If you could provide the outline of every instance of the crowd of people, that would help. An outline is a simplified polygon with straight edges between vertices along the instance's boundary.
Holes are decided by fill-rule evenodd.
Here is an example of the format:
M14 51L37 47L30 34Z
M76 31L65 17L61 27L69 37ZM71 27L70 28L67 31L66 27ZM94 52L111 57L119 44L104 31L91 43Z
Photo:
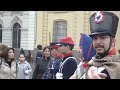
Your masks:
M82 33L80 33L79 47L80 59L80 63L78 63L78 62L74 56L72 51L75 45L74 41L73 41L72 37L61 38L58 42L51 42L49 46L42 47L42 45L38 45L37 48L38 49L35 60L35 69L32 69L30 64L33 60L31 59L32 55L30 51L28 51L29 55L27 56L28 60L26 60L25 52L24 51L22 47L20 53L19 57L19 61L16 62L15 58L14 49L3 44L0 44L0 79L30 79L29 75L32 71L33 72L32 79L120 79L120 55L119 53L120 51L115 48L115 44L116 40L115 38L117 30L119 20L118 16L113 13L109 12L104 12L98 11L100 12L95 13L90 16L90 29L91 33L90 35Z

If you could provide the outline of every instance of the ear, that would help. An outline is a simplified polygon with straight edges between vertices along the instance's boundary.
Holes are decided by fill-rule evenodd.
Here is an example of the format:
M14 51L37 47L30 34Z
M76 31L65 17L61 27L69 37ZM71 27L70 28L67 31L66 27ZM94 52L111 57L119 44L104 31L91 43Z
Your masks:
M69 45L67 45L66 48L69 49L70 49Z
M112 47L115 47L116 39L114 37L112 40Z

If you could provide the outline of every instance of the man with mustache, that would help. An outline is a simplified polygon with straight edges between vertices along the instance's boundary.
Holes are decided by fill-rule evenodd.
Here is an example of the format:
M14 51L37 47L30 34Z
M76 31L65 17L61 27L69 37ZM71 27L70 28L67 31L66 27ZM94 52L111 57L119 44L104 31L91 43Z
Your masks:
M87 74L87 79L120 79L120 57L115 47L115 43L116 41L115 37L117 30L119 18L114 13L110 12L103 12L99 11L99 12L92 14L90 18L90 30L91 32L90 37L92 38L93 42L93 46L96 52L96 54L94 58L95 59L93 59L88 63L89 67L88 71L86 72ZM85 73L84 76L81 77L81 79L85 79Z

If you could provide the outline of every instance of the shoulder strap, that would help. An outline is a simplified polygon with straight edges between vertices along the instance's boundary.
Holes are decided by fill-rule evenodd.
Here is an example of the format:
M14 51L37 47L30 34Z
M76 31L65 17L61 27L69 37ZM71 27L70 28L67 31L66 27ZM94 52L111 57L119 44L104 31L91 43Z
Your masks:
M16 69L18 65L17 61L16 60Z
M0 61L0 67L1 69L2 62L2 58Z
M69 57L65 59L60 66L59 71L61 74L62 72L63 66L68 59L72 58L76 60L76 58L74 57Z
M17 60L15 60L16 66L17 69L18 65L19 61Z

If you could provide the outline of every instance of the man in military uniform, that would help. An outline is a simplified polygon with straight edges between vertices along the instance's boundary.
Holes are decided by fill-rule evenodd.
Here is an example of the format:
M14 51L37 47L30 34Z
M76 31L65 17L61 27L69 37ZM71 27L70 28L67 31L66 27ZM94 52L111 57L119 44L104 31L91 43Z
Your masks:
M90 18L90 28L91 32L90 37L92 38L93 42L93 46L96 51L96 54L94 59L88 63L90 66L89 70L88 71L87 78L90 79L120 79L120 58L116 49L115 46L116 39L115 38L117 30L119 18L114 13L110 12L100 12L99 10L99 12L92 14ZM86 77L83 77L85 76L81 77L83 79Z
M62 54L58 52L58 46L59 48L58 44L57 46L58 42L52 42L50 43L51 53L52 59L53 73L53 79L57 78L55 76L56 74L59 70L60 63L62 62L63 54Z
M61 38L59 44L56 45L59 45L58 51L64 55L62 56L64 56L61 64L60 65L59 71L56 75L56 78L59 79L69 79L74 73L77 68L77 63L76 59L73 55L72 50L74 47L74 42L71 37L67 37L65 38Z

